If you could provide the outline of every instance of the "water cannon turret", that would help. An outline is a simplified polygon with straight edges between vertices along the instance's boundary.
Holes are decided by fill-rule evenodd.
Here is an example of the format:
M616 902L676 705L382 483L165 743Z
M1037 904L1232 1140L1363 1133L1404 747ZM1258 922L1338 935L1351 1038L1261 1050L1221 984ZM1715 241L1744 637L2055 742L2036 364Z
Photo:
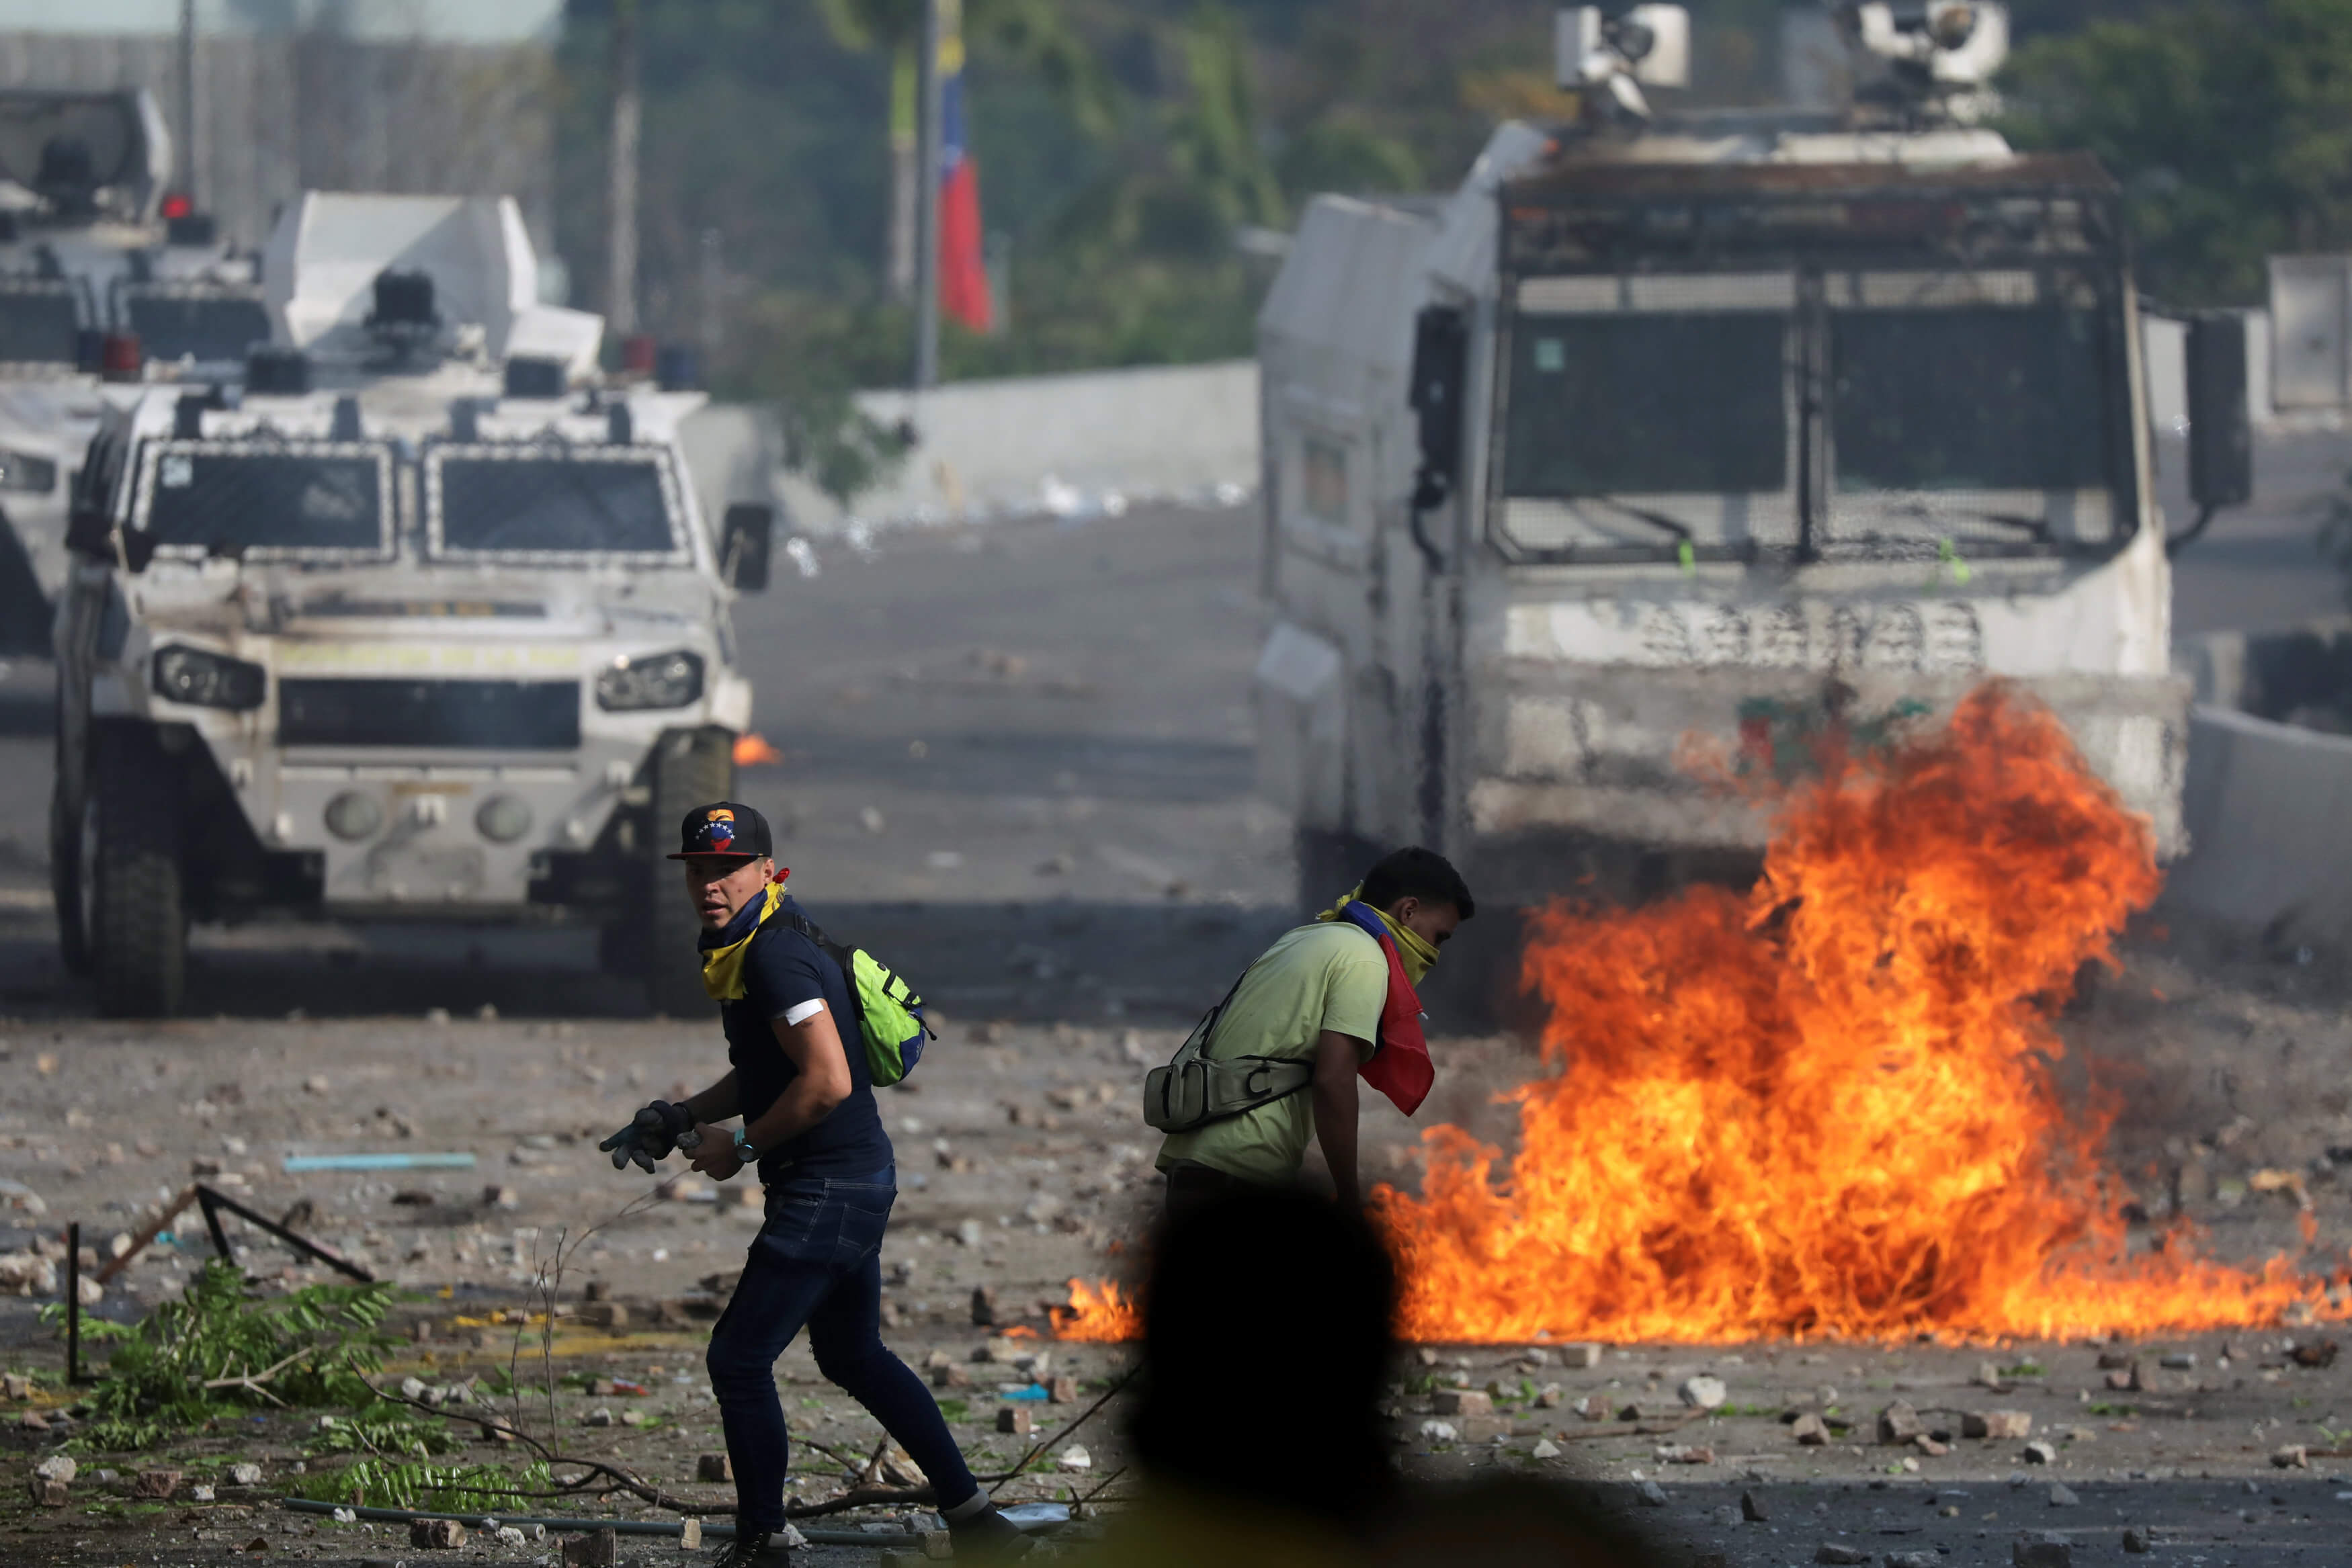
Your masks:
M1555 26L1556 77L1560 88L1593 95L1603 110L1633 120L1647 120L1650 112L1642 87L1684 88L1689 81L1689 16L1680 5L1642 4L1613 16L1595 6L1568 7L1557 13Z
M1857 59L1857 96L1905 100L1915 105L1937 105L1964 119L1979 117L1971 110L2009 53L2008 9L1994 0L1840 0L1832 7L1838 29Z

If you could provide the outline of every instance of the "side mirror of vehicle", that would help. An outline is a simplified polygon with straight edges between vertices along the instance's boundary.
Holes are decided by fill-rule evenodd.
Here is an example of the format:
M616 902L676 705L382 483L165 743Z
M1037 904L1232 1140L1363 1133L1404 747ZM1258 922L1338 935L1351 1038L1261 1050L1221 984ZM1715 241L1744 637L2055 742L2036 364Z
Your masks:
M720 570L726 580L740 592L764 591L769 582L774 509L764 504L739 503L729 506L724 515L720 544Z
M2185 353L2189 418L2189 476L2190 497L2200 507L2236 506L2252 499L2253 493L2251 418L2248 396L2245 318L2233 310L2198 313L2189 325Z
M1439 506L1453 495L1460 478L1464 393L1466 378L1467 324L1461 308L1434 305L1423 308L1416 319L1414 350L1409 383L1409 402L1418 419L1419 463L1412 505L1416 513Z
M2185 399L2189 427L2188 445L2189 491L2199 515L2189 528L2167 540L2168 551L2177 550L2202 534L2219 509L2246 503L2253 495L2252 431L2248 392L2245 318L2238 312L2201 311L2189 319L2185 345Z

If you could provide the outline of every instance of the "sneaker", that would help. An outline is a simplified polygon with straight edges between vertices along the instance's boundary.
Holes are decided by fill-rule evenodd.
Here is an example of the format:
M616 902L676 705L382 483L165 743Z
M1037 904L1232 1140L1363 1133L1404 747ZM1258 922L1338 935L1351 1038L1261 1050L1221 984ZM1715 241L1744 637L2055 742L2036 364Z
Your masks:
M948 1521L948 1529L956 1557L987 1563L1010 1562L1025 1554L1034 1543L992 1504L980 1512L961 1521Z
M782 1531L741 1531L711 1560L710 1568L790 1568L791 1557Z

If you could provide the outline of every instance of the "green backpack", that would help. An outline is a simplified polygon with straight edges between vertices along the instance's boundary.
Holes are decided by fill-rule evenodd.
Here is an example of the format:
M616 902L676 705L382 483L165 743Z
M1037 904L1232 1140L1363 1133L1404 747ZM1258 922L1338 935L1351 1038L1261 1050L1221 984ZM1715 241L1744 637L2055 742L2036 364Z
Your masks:
M812 941L841 967L864 1045L872 1083L879 1089L902 1082L918 1063L927 1040L937 1038L923 1018L923 1002L907 981L865 949L846 946L831 939L804 916L780 909L775 918Z

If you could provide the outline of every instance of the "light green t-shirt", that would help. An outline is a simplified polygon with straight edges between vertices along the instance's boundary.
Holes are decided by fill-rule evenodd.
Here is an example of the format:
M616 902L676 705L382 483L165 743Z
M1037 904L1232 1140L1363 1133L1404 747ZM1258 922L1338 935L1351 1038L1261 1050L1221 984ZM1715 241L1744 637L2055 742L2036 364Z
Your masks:
M1349 923L1333 922L1305 925L1285 934L1262 956L1241 980L1208 1043L1212 1059L1258 1056L1312 1061L1320 1031L1331 1030L1365 1041L1369 1059L1388 992L1389 970L1385 955L1372 936ZM1156 1164L1162 1172L1180 1162L1198 1163L1261 1185L1284 1185L1295 1179L1314 1131L1311 1087L1242 1114L1166 1137Z

